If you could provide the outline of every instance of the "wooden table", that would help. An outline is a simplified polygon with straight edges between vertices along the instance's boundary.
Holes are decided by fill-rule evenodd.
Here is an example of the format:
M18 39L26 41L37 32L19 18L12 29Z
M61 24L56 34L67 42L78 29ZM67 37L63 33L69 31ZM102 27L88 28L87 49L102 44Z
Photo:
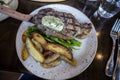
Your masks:
M107 77L105 74L105 69L106 63L111 53L112 45L112 41L109 34L112 26L116 19L116 18L120 17L120 13L118 14L112 18L108 20L105 19L104 21L107 21L102 24L103 25L98 25L92 17L91 19L92 21L95 26L97 32L98 38L98 49L95 57L91 65L83 72L79 75L69 80L111 80L111 78ZM24 73L29 73L23 66L17 56L15 45L15 40L17 31L21 23L21 21L11 18L9 18L1 22L0 23L0 70L9 71L17 72L19 73L26 72ZM100 3L97 3L94 5L90 3L88 5L86 9L84 10L83 11L84 2L85 1L81 0L80 1L79 3L78 0L68 0L64 2L59 2L62 4L66 4L77 8L82 11L90 18L91 16L97 8L99 4ZM18 11L23 13L28 14L34 10L35 9L44 5L50 4L54 4L52 3L48 3L32 2L28 0L19 0L19 6L17 10Z

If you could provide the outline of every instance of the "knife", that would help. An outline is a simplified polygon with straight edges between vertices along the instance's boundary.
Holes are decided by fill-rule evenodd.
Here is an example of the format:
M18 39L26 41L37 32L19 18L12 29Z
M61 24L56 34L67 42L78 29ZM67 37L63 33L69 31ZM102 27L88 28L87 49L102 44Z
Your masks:
M116 63L113 75L112 79L115 80L120 80L120 31L118 34L118 50Z

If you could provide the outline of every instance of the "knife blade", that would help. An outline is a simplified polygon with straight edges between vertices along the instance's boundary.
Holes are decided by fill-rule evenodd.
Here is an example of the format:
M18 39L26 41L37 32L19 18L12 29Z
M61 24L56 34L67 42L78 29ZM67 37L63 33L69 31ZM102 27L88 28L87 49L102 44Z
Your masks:
M120 80L120 32L118 32L118 50L116 63L113 75L112 79L115 80Z

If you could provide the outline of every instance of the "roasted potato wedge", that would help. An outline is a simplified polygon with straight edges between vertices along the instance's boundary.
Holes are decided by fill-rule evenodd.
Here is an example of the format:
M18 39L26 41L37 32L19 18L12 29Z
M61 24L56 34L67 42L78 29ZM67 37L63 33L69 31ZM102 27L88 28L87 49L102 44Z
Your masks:
M25 47L23 47L21 56L24 61L29 57L29 54L27 50L26 45L23 46Z
M60 59L56 59L56 60L49 63L42 63L41 66L45 68L51 68L57 66L61 63L61 60Z
M27 30L25 30L22 35L22 40L25 44L27 37Z
M33 58L37 61L43 63L45 59L44 58L43 54L35 48L33 44L29 38L27 38L26 41L26 46L28 51Z
M51 43L47 43L46 47L45 45L46 50L53 51L51 52L57 53L66 57L67 58L72 60L73 58L72 52L67 48L58 44Z
M45 40L43 36L38 33L34 32L32 35L34 40L35 40L41 44L43 46L47 44L47 41Z
M48 51L44 52L45 59L44 63L49 63L59 58L61 56L59 54L51 52L52 51Z
M65 56L69 59L72 59L73 58L72 53L70 50L65 47L58 44L48 43L47 42L44 38L43 36L38 33L33 33L32 35L34 40L35 40L40 43L45 50L47 50L51 51L55 53L57 53L61 55Z
M43 53L43 49L40 43L39 43L33 39L32 40L32 41L38 51L39 49L41 53L42 51Z
M63 56L60 56L62 60L63 60L73 66L76 66L77 65L77 61L74 59L70 60L67 58Z

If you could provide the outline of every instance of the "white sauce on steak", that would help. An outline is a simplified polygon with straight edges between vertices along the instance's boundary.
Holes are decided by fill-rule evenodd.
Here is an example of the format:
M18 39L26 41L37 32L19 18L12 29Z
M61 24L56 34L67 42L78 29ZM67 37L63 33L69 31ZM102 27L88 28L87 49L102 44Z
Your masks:
M64 26L64 24L61 19L57 18L53 16L46 16L42 17L42 25L45 27L47 27L54 30L58 31L62 31L62 30Z

